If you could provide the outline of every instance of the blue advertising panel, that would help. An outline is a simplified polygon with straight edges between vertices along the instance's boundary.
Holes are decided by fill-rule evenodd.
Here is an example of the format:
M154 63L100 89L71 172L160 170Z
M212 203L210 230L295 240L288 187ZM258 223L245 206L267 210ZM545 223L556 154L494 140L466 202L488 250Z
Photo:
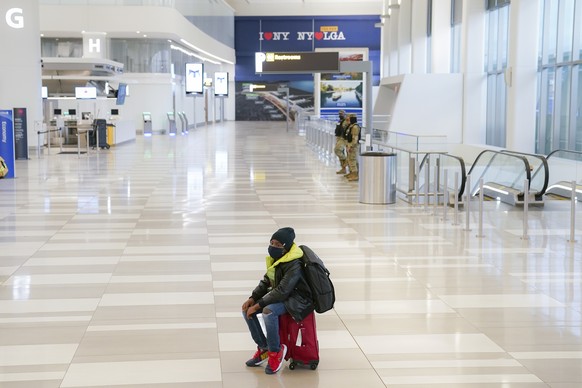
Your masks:
M366 47L368 54L368 58L372 62L373 74L373 85L379 85L380 74L381 30L374 25L380 21L379 15L365 15L361 16L310 16L235 17L236 81L240 82L251 81L281 81L281 75L275 75L255 74L255 52L282 52L315 51L321 48L348 48ZM313 80L312 74L289 74L284 76L288 81Z
M288 104L291 119L304 110L313 110L315 103L314 90L320 94L319 112L322 116L331 117L335 120L340 109L356 114L361 117L363 106L362 96L365 95L361 74L346 74L334 73L322 74L318 85L314 85L314 74L272 74L256 74L255 57L256 52L271 52L282 53L297 52L336 51L340 53L340 60L369 60L372 64L372 85L378 85L380 80L381 30L375 26L381 20L379 15L359 15L357 16L263 16L235 17L236 82L235 89L236 120L281 120L286 119L281 112L285 112ZM290 89L289 103L273 91L248 90L250 85L261 84L276 85L287 83ZM367 52L367 57L351 58L350 54L358 54ZM310 85L308 87L294 88L297 83ZM342 59L342 54L348 58Z
M0 110L0 155L4 160L9 170L5 178L14 178L15 174L14 172L15 168L14 141L13 118L13 110Z

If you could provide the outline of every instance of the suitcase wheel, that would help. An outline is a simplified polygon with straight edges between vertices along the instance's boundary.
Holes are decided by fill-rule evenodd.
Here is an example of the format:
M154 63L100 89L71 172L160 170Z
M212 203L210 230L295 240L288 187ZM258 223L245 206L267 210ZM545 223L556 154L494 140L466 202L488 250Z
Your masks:
M318 365L317 363L311 363L310 365L310 369L312 370L316 370Z
M296 366L296 363L293 361L291 361L289 365L289 369L292 370L294 370Z

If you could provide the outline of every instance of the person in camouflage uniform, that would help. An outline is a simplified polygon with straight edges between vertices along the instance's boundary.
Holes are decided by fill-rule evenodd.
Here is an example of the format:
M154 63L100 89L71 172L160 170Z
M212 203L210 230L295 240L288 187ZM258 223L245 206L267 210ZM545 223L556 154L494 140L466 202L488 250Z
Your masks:
M334 148L334 152L340 161L341 169L335 172L337 174L347 174L346 167L347 167L346 142L344 138L344 133L346 129L349 124L349 120L345 116L345 111L343 110L338 111L339 116L339 120L336 126L335 134L336 138L336 143Z
M351 114L348 116L350 123L346 128L344 134L344 138L346 142L347 150L347 160L350 173L345 176L349 181L358 181L359 177L358 168L358 163L357 159L359 147L360 133L361 129L357 122L357 118L356 114Z

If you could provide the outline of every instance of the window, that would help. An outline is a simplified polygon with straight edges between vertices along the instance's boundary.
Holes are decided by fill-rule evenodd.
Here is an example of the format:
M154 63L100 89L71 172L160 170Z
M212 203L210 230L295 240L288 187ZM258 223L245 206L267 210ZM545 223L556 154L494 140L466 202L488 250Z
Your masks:
M547 154L554 150L563 149L582 151L582 81L581 72L582 58L580 54L582 35L582 1L570 0L544 0L542 4L542 29L539 49L540 53L538 67L538 105L536 125L536 152Z
M507 93L505 81L505 71L507 67L508 59L509 13L509 1L495 0L488 0L487 25L487 39L485 53L485 70L487 74L487 97L486 120L486 144L501 147L505 147L506 143L506 105Z
M451 66L450 73L456 73L460 72L461 54L461 37L462 7L462 0L451 0L451 56L450 60Z

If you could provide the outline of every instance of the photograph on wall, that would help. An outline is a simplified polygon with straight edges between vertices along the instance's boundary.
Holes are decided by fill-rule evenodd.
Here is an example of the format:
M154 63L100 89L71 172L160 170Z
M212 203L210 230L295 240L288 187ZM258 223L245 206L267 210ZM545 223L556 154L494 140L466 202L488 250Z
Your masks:
M321 108L362 108L362 97L363 83L362 81L340 80L325 80L320 83L320 88Z
M313 81L271 81L267 82L236 82L235 86L236 92L236 121L287 121L287 94L279 91L280 88L289 88L289 116L290 120L294 120L298 114L305 110L312 111L314 106L313 89Z
M343 110L347 113L355 113L358 117L358 121L362 122L364 87L363 73L349 73L321 73L319 77L319 85L320 89L319 100L319 113L320 117L331 120L336 120L339 110ZM339 49L339 56L340 62L347 61L362 61L367 60L367 52L363 49Z

